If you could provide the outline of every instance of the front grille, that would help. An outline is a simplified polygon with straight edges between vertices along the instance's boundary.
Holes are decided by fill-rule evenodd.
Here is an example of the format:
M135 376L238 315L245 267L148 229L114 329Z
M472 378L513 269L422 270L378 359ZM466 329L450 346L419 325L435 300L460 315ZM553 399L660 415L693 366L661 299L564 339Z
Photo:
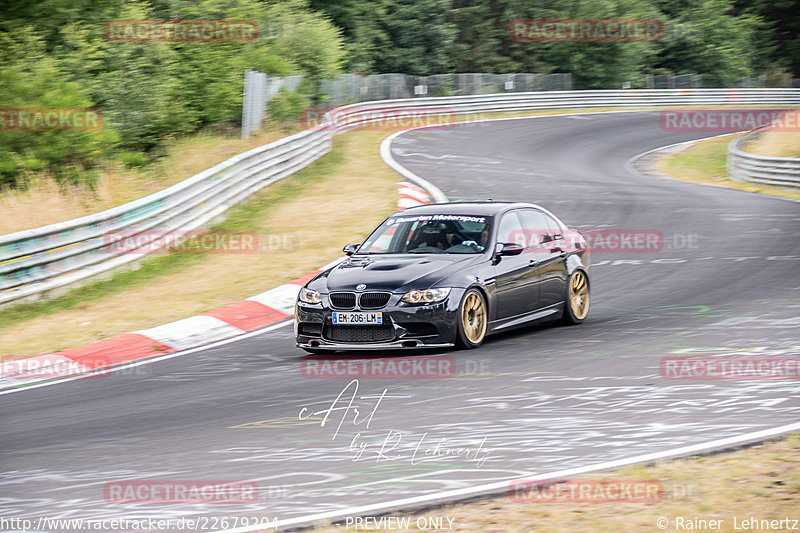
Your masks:
M385 292L365 292L360 295L359 302L359 306L363 309L380 309L387 305L391 296L391 293Z
M355 308L356 298L355 293L349 292L335 292L330 294L330 299L332 307L340 309L351 309Z
M321 323L299 323L298 332L300 335L312 337L317 337L321 335L322 325Z
M394 332L393 328L389 323L384 325L366 326L346 325L348 326L327 326L325 329L325 338L332 341L357 343L364 342L371 342L388 341L394 339Z

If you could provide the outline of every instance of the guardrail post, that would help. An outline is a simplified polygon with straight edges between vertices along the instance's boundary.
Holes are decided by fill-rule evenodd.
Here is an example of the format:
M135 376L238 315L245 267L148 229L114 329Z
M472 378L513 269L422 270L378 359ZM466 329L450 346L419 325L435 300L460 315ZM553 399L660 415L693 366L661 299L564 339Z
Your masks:
M244 77L243 102L242 109L242 118L241 139L247 139L250 135L250 125L252 110L252 88L251 86L253 73L253 69L246 69Z

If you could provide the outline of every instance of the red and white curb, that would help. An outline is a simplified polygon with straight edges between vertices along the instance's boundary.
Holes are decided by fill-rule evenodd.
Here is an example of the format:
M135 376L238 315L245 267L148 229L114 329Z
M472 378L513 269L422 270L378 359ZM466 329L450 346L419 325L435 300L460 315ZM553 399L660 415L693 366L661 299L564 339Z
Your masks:
M51 354L4 362L0 366L0 389L20 386L53 379L78 375L150 357L181 351L257 330L285 320L293 316L295 301L301 287L314 276L340 262L341 258L316 270L277 287L249 298L206 313L147 329L124 334L92 344Z
M258 330L293 317L295 301L301 287L314 276L340 262L342 257L321 268L265 292L215 310L155 327L124 334L88 345L55 353L10 361L0 362L0 389L19 387L45 381L95 372L99 370L143 359L190 349ZM409 182L399 182L398 208L404 208L431 203L431 195L421 187Z
M403 209L431 203L431 198L427 191L416 185L406 181L397 183L399 196L398 203L398 208Z

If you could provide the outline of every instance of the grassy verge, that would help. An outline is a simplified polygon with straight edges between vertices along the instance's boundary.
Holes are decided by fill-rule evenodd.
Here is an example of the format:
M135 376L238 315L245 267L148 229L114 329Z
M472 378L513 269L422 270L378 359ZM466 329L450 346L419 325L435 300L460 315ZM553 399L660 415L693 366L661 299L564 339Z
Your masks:
M800 435L792 434L783 439L728 453L661 462L650 466L637 465L606 473L581 476L580 480L655 480L663 486L664 496L656 503L512 501L509 497L485 499L463 504L446 506L411 515L396 512L392 516L410 516L412 527L419 517L448 517L454 519L450 531L491 533L496 532L527 532L552 533L561 532L676 531L764 531L757 527L742 528L742 521L752 519L779 520L785 518L800 520ZM353 527L320 525L314 530L323 533L365 530ZM717 527L685 527L689 520L721 520ZM667 519L667 527L662 529L656 523L662 517ZM424 531L416 526L402 531ZM785 526L771 531L790 531ZM683 517L682 529L675 520ZM393 531L388 529L372 529L369 531ZM736 516L739 529L733 524Z
M728 178L726 167L728 145L735 139L736 135L729 135L701 141L680 152L662 158L658 163L658 170L674 177L690 181L727 187L753 192L796 199L800 199L800 191L787 187L774 186L763 184L753 184L737 182Z

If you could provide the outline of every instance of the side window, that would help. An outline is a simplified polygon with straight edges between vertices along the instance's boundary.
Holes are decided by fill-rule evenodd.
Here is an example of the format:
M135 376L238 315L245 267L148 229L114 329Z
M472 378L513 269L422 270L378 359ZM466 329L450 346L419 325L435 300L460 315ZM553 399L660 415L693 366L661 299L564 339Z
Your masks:
M498 227L497 242L500 243L513 243L525 246L525 233L519 217L516 212L505 213L502 218Z
M544 243L551 241L553 238L553 230L547 216L542 212L530 209L526 209L520 212L525 230L526 248L537 247Z
M545 214L542 216L544 216L547 221L551 233L554 237L558 237L560 234L562 239L564 237L563 233L564 233L561 227L555 219Z

